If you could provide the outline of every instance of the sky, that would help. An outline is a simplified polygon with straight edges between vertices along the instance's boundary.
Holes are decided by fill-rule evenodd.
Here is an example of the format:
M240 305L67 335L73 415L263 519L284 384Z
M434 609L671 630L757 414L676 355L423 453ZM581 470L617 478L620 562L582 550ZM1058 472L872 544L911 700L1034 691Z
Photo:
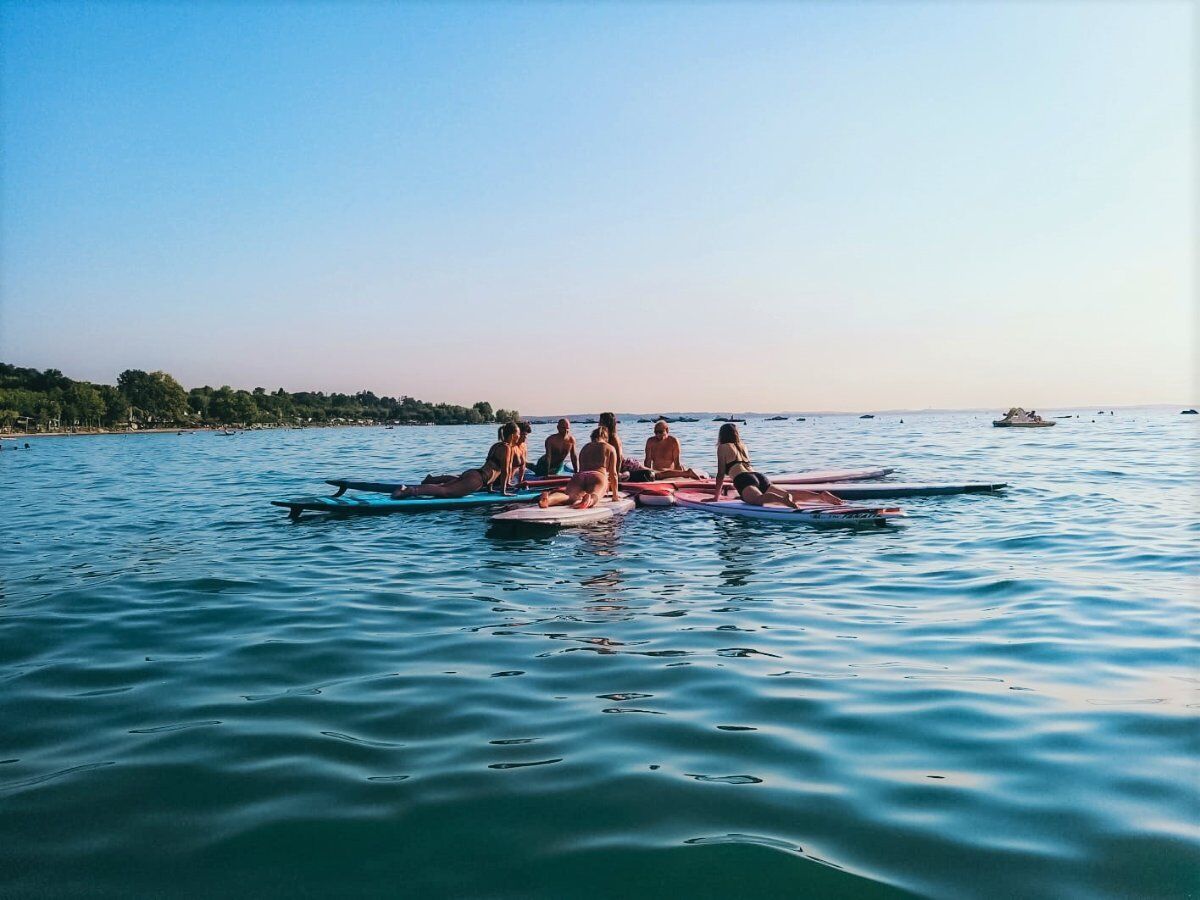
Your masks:
M165 369L185 384L373 392L463 404L479 400L537 415L572 410L775 410L1196 403L1197 6L1190 2L1090 2L458 3L0 2L0 360L111 384L123 368Z

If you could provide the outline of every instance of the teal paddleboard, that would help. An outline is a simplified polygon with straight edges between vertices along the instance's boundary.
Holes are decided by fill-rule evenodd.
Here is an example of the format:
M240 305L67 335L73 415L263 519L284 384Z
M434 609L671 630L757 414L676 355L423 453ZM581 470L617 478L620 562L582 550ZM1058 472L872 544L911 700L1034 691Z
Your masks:
M380 514L405 511L414 512L532 502L541 495L535 491L525 491L510 494L479 492L456 498L417 497L401 499L379 496L355 496L309 497L270 502L274 505L288 509L292 518L298 518L304 512L316 512L343 515L368 514Z

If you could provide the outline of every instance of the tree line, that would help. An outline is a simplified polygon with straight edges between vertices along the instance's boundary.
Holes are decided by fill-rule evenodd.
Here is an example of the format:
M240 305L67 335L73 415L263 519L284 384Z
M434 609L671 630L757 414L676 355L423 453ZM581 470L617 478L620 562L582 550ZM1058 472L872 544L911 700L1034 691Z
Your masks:
M352 394L277 390L271 393L259 386L250 391L225 386L184 389L174 377L162 371L125 370L118 376L116 386L72 380L55 369L40 370L0 363L0 427L19 427L25 430L50 430L83 428L162 427L206 425L245 426L256 424L323 424L358 421L405 424L474 424L518 419L520 414L514 410L495 409L485 400L468 407L442 403L430 403L409 397L378 396L368 390Z

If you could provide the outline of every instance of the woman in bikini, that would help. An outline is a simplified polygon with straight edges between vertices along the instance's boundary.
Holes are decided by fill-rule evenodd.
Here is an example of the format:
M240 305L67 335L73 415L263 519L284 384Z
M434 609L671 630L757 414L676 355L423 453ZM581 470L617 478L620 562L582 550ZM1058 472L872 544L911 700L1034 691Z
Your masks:
M591 433L592 441L579 450L579 470L563 488L545 491L539 499L539 506L543 508L568 504L577 509L590 508L600 502L605 492L610 490L613 502L618 499L617 453L611 444L608 429L602 424Z
M750 505L762 506L770 502L782 503L792 508L797 508L796 500L787 492L772 485L764 475L753 470L748 452L742 442L736 424L726 423L719 429L717 460L717 474L714 495L710 501L720 501L725 478L730 477L742 501Z
M392 499L405 499L415 497L456 498L485 489L491 492L498 483L504 495L510 494L509 485L513 471L513 462L521 432L517 424L510 422L501 427L499 434L501 439L491 446L484 463L481 467L467 470L460 475L444 483L433 483L402 487L393 492Z

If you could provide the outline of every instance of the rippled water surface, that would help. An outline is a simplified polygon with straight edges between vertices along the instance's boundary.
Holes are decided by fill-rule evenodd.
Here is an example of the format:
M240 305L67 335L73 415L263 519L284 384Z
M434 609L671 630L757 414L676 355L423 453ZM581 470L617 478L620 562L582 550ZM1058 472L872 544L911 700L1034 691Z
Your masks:
M764 471L864 464L895 465L902 480L1010 480L1007 495L908 499L902 526L866 531L815 530L672 509L637 510L617 522L544 536L494 531L484 509L293 523L268 500L322 492L324 477L390 478L478 465L493 433L488 427L329 430L37 439L31 451L0 454L4 531L0 631L0 894L396 894L412 896L1182 896L1198 889L1196 595L1198 515L1195 420L1162 410L1088 412L1048 430L1004 431L971 414L749 423L743 434ZM689 463L712 468L713 422L675 426ZM639 445L648 426L624 423L625 441Z

